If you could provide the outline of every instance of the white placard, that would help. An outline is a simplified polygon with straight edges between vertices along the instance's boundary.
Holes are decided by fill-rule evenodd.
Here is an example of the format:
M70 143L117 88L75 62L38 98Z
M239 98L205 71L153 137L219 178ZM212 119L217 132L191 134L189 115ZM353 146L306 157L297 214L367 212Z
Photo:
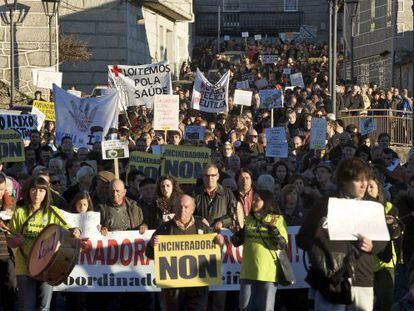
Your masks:
M291 73L291 68L287 67L283 69L283 74L288 75L292 74Z
M347 199L329 198L327 220L329 236L330 240L338 240L351 241L356 240L359 234L373 241L389 241L390 237L385 218L384 206L378 202L361 200Z
M79 228L81 231L81 238L87 238L95 236L100 234L98 227L100 224L100 212L94 212L90 211L85 213L71 213L61 210L60 210L65 220L71 228Z
M315 150L325 149L326 144L327 122L326 120L322 118L318 118L314 117L315 118L312 118L311 130L310 139L310 149L317 149Z
M67 90L67 92L74 95L78 97L82 97L82 92L77 90Z
M362 136L367 135L375 131L377 127L375 118L370 117L366 117L368 118L363 118L359 119L359 130Z
M192 140L202 140L204 139L205 129L203 126L186 126L185 129L184 135L185 139Z
M278 55L273 55L261 54L263 55L259 55L259 59L262 63L263 64L272 64L276 63L278 59Z
M6 211L0 211L0 219L6 221L11 220L12 216L11 214Z
M245 38L249 37L249 32L242 32L242 34L241 34L243 38Z
M236 89L234 95L234 104L238 105L247 106L251 106L251 102L253 93L252 91L247 91Z
M154 101L154 113L153 128L156 130L178 130L179 120L179 95L156 95Z
M32 74L32 84L37 87L38 85L38 72L40 71L44 71L55 72L55 68L53 67L41 67L39 68L35 68L31 70Z
M265 130L267 143L266 148L266 157L270 157L287 158L288 156L288 144L286 138L286 133L285 128L281 127L276 127L272 128L266 128Z
M247 80L243 81L237 81L236 84L236 89L248 89L250 88L249 81Z
M107 140L101 142L102 152L102 159L106 160L111 159L129 158L129 143L128 141L114 140Z
M230 36L228 35L224 35L224 41L230 41Z
M60 87L61 87L62 83L62 73L60 72L44 71L40 70L38 71L37 80L37 87L41 88L52 89L53 89L53 84L55 84Z
M257 34L259 35L255 35L254 38L255 41L260 41L262 38L261 34Z
M290 74L291 87L292 86L300 86L301 88L305 88L305 83L304 85L303 77L301 72L297 72L299 73Z
M32 106L32 109L31 114L33 114L37 116L37 130L40 131L46 118L46 115L36 107Z

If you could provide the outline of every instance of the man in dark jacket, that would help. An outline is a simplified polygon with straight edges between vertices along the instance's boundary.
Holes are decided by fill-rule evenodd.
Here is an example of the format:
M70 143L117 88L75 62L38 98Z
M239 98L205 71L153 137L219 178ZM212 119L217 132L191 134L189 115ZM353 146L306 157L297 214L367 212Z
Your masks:
M158 227L146 247L146 257L154 259L154 248L158 244L158 235L179 235L207 233L211 233L212 230L206 225L201 217L193 216L196 207L194 199L187 195L181 195L174 204L174 218ZM207 306L208 292L208 286L194 287L167 289L162 289L161 296L161 306L163 310L197 310L201 311L206 310ZM219 233L216 237L216 243L220 245L224 245L224 238Z
M357 254L354 263L354 269L352 277L352 309L368 311L373 309L374 295L373 291L374 269L373 261L374 256L385 248L387 242L375 242L363 236L359 236L357 241L330 241L328 235L323 223L327 216L329 198L324 198L315 204L313 209L309 213L297 236L297 242L299 247L306 251L311 252L314 246L323 242L329 252L343 253L347 254L349 249L354 249ZM370 170L363 161L357 158L351 158L342 161L337 170L337 180L338 192L336 197L362 200L365 196ZM323 286L318 279L314 279L315 283L311 285L317 290L315 297L315 310L336 310L339 304L330 302L328 297L322 294ZM312 268L308 277L312 277Z

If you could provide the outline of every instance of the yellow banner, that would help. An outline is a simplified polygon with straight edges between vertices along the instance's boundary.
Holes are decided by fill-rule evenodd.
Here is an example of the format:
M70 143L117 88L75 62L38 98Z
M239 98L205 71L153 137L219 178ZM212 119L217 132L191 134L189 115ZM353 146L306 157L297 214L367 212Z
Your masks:
M10 129L8 130L0 130L0 162L25 162L25 150L24 145L22 139L16 131Z
M35 100L34 102L33 100L33 106L37 108L42 112L44 113L46 117L45 120L48 121L54 121L56 120L55 117L54 102L50 102L42 101Z
M221 248L213 241L216 234L212 234L174 235L159 235L159 242L155 248L155 265L156 283L158 287L165 288L196 287L221 284Z
M127 173L132 170L135 169L142 171L146 176L158 180L159 174L161 163L161 156L143 152L137 151L133 151L130 155L127 169Z
M211 150L206 147L182 146L166 145L163 154L164 160L162 163L161 175L169 175L175 177L179 183L186 184L195 184L197 179L201 177L203 169L206 165L210 163L210 158Z

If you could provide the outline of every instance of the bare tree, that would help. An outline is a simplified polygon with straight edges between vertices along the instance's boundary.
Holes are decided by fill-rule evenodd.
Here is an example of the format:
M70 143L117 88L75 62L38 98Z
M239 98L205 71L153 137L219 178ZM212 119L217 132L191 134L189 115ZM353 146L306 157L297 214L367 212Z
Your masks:
M74 35L68 35L60 34L59 41L59 63L65 62L69 62L88 61L90 58L91 54L88 49L88 43L81 40Z

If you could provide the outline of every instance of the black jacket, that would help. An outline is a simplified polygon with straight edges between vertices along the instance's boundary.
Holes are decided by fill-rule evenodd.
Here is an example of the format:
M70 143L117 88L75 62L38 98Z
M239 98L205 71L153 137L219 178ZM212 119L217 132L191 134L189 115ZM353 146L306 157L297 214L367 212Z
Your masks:
M310 251L314 243L316 243L318 239L315 235L321 224L321 220L325 217L327 217L328 202L329 198L325 197L317 201L307 216L296 238L298 246L305 251ZM374 270L373 272L374 265L373 263L374 257L372 257L382 251L388 242L373 241L373 249L371 253L360 252L360 256L355 260L355 272L352 281L352 286L367 287L372 287L374 279ZM354 244L354 241L335 241L335 251L340 251L347 252L350 244Z
M231 226L233 221L233 216L235 212L236 208L236 200L233 194L228 188L224 188L219 184L215 195L213 199L211 200L209 195L205 191L203 186L196 188L192 196L195 198L196 208L195 216L196 215L206 219L209 222L210 226L214 226L215 223L219 221L223 223L223 227L227 228Z

